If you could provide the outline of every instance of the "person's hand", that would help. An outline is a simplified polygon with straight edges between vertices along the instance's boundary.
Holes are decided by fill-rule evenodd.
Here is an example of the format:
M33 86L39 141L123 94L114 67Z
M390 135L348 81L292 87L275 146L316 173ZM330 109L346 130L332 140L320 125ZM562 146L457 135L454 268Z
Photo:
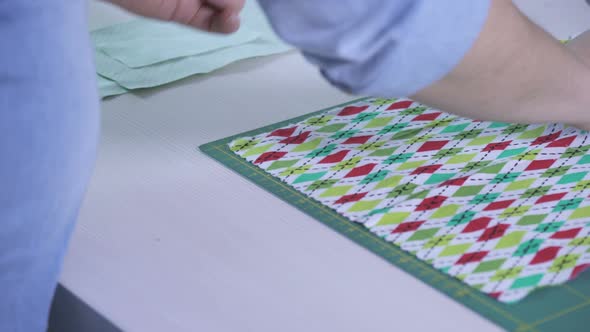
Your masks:
M568 42L567 46L579 59L585 63L590 66L590 29Z
M238 30L240 23L239 14L244 5L244 0L106 0L134 13L144 16L161 20L172 21L190 26L207 31L223 33L231 33Z

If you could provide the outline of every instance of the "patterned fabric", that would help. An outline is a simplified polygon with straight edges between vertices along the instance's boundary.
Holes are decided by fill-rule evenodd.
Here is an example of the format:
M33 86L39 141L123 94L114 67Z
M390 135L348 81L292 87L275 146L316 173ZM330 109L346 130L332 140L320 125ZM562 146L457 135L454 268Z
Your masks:
M503 302L516 302L538 287L559 284L573 278L590 264L590 188L590 140L587 133L562 125L527 125L474 121L431 109L409 100L368 99L313 116L301 122L264 134L236 139L229 146L234 152L308 196L333 209L351 221L361 223L376 235L398 246L438 269Z

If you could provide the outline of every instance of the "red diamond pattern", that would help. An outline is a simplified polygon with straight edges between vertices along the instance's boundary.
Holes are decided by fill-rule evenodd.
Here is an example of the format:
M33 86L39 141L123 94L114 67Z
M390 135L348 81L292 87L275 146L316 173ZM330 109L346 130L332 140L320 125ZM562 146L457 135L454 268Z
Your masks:
M465 176L465 177L456 178L454 179L450 179L440 184L439 187L448 186L462 186L469 178L469 176Z
M549 238L554 239L572 239L576 237L577 235L581 230L581 228L575 228L556 232Z
M331 155L327 156L320 161L319 160L319 164L325 164L341 162L346 156L350 151L351 150L341 150Z
M365 136L360 136L348 138L347 140L341 143L342 144L363 144L365 143L373 137L374 136L367 135Z
M577 266L573 269L573 270L570 278L572 279L576 278L579 274L590 267L590 264L582 264Z
M278 160L287 154L287 152L270 151L262 154L254 161L254 164L259 164L265 162Z
M368 164L354 168L348 173L344 176L344 178L348 178L360 176L364 176L370 173L376 165L377 164L371 163L373 164Z
M467 253L463 254L455 264L460 265L462 265L475 262L480 262L485 257L486 257L489 252L490 251L478 251L480 252Z
M297 126L294 127L278 129L272 132L267 136L270 137L277 136L280 137L288 137L292 135L294 135L293 134L297 128Z
M481 235L477 241L488 241L493 239L502 237L505 233L509 226L508 224L499 224L497 225L489 228L485 230L483 234Z
M490 203L489 205L484 208L484 211L489 211L503 209L508 208L512 203L516 201L515 199L510 199L512 200L506 200L494 202Z
M433 196L425 199L416 207L415 211L422 211L435 209L440 207L448 197L444 196L436 195L438 196Z
M357 193L353 194L345 195L341 197L336 201L335 200L334 204L344 204L358 201L365 197L367 194L367 192L363 192L365 193Z
M411 174L411 175L422 174L432 174L442 167L441 163L437 165L429 165L416 168Z
M392 234L396 233L400 233L414 231L420 228L420 226L426 221L414 221L412 222L405 222L400 224L391 232Z
M555 140L561 135L561 131L559 131L555 133L542 136L539 137L529 144L533 146L543 144L554 141Z
M432 121L434 120L442 114L441 112L431 112L433 113L429 113L421 114L412 119L411 121Z
M469 222L466 226L462 231L462 233L466 233L475 232L485 229L489 224L492 219L488 217L480 217Z
M567 193L556 193L552 194L548 194L541 197L534 203L536 204L540 204L548 202L556 201L561 200L565 195L566 197Z
M450 140L446 140L442 141L429 141L424 143L417 151L418 152L422 152L439 150L445 146L449 141Z
M574 140L575 140L576 136L571 136L559 139L558 139L546 146L550 148L561 147L569 147Z
M491 143L487 145L483 149L482 151L489 152L489 151L500 150L504 150L513 142L511 141L502 141L504 142L499 142Z
M553 247L547 247L542 249L537 252L531 261L530 264L535 265L533 264L538 264L545 263L551 261L556 258L561 248L562 247L555 246L551 246Z
M529 171L547 169L552 165L554 164L556 160L554 159L549 159L545 160L537 160L533 161L529 164L525 170L525 171Z
M307 140L311 133L310 131L306 131L306 132L301 133L298 135L290 137L288 137L279 142L279 143L284 144L301 144Z
M497 300L502 294L502 292L494 292L492 293L486 294L490 297Z
M367 107L369 106L348 106L343 109L336 115L341 116L346 116L355 115L364 111L369 108Z
M410 107L413 103L412 101L400 101L392 104L387 108L387 111L393 110L397 110L406 109Z

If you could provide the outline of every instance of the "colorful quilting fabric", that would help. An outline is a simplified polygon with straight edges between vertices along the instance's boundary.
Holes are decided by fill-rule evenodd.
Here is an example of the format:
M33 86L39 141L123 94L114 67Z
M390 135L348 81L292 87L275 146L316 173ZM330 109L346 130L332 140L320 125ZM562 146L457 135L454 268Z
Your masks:
M236 139L229 146L234 152L313 199L331 208L353 222L361 223L377 236L400 247L436 268L503 302L517 302L536 288L564 283L590 266L590 141L588 133L562 125L525 125L476 121L454 116L407 100L366 99L344 107L336 108L283 128L255 136Z

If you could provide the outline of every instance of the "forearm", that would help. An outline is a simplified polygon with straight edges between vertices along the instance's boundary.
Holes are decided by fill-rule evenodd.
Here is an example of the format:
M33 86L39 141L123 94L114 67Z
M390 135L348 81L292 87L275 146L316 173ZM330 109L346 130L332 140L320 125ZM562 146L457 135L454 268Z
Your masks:
M562 122L584 127L590 106L590 67L585 66L572 52L522 15L510 0L493 0L487 21L477 41L458 66L441 80L420 91L413 97L417 100L444 110L472 118L510 122L531 123Z
M259 0L276 31L283 39L300 49L309 60L321 69L323 75L333 84L354 94L387 97L408 96L439 80L455 67L473 45L488 16L490 0L455 0L443 1L421 0L321 0Z
M509 0L474 1L470 0L435 1L419 0L407 1L365 0L361 6L356 0L324 0L320 2L309 0L260 0L279 35L302 50L304 54L321 69L326 78L339 87L356 94L392 97L412 95L414 99L453 113L479 119L530 123L537 122L564 122L578 125L584 121L584 109L589 103L583 89L590 86L590 75L587 68L563 46L521 14Z

